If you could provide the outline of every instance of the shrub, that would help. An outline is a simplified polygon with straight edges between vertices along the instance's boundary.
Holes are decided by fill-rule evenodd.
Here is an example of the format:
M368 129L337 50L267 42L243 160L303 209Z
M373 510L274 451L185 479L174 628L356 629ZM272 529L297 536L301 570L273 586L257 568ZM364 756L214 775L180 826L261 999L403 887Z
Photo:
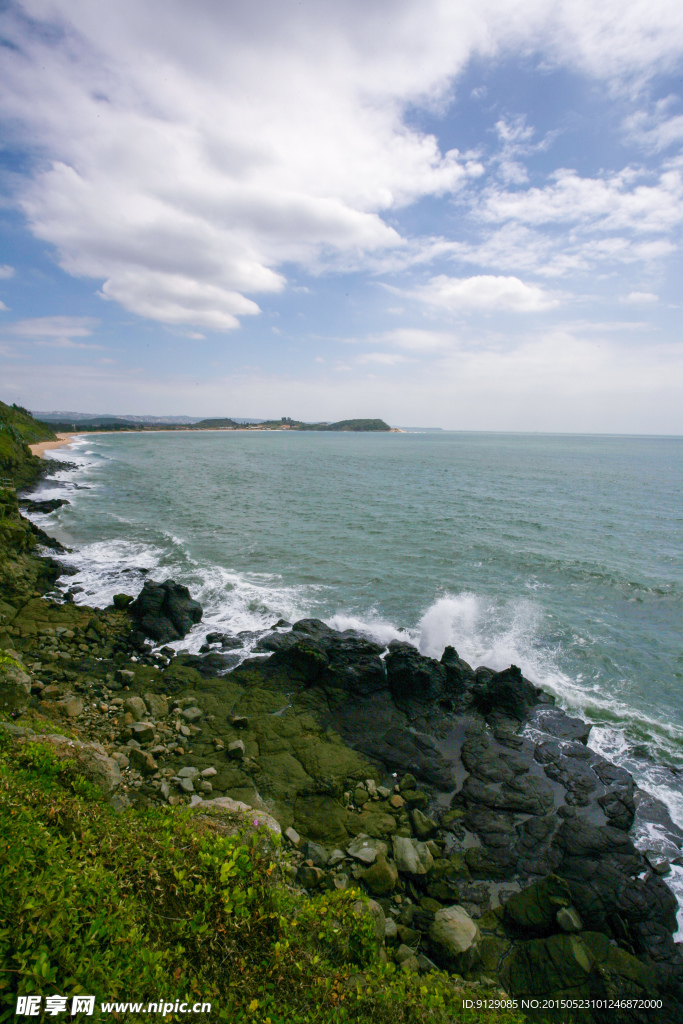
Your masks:
M358 913L359 892L326 892L309 899L285 885L278 838L237 818L219 835L215 821L176 807L115 814L92 785L78 775L74 762L60 756L48 743L12 741L0 727L0 968L0 1021L14 1019L18 994L96 995L95 1021L100 1001L175 1002L211 1002L211 1015L192 1014L193 1022L206 1019L258 1024L342 1024L422 1024L461 1020L474 1024L480 1017L462 1011L462 993L448 975L409 976L389 964L379 964L371 916ZM140 1020L139 1015L118 1013L117 1021ZM523 1019L514 1014L502 1014L506 1024Z

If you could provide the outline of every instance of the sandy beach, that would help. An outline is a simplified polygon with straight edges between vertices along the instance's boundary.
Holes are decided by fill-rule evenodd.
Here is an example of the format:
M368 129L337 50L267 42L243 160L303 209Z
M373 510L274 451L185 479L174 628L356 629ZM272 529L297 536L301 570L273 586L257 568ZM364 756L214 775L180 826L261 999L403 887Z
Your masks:
M56 449L68 445L77 434L73 433L57 433L58 440L54 441L41 442L34 444L28 446L33 454L42 457L47 450Z

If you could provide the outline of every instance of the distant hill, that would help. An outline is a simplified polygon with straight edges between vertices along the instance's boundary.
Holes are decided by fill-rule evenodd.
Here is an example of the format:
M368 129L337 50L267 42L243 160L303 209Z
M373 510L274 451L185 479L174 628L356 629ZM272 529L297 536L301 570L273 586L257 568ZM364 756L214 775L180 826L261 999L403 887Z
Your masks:
M47 422L72 423L82 423L95 421L152 424L196 424L201 418L199 417L177 416L153 416L106 414L98 414L69 411L62 411L40 412L34 411L32 415Z
M381 419L352 419L340 421L333 423L324 423L310 424L302 423L298 425L298 429L303 430L328 431L347 431L356 432L379 431L390 431L392 428Z
M220 429L235 428L239 426L238 422L229 418L212 418L198 421L193 424L193 429Z
M386 432L393 429L382 419L351 419L334 422L309 423L286 417L276 420L261 420L241 418L217 417L200 419L182 416L164 417L81 413L64 411L40 413L54 430L68 432L119 431L190 430L214 430L249 429L360 432Z

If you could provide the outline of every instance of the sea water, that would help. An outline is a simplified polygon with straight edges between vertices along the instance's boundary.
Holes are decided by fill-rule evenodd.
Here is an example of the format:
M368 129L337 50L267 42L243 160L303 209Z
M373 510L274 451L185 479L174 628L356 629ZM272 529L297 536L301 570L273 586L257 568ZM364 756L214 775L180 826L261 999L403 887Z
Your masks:
M74 550L66 557L79 572L63 582L81 587L77 602L105 606L117 592L137 593L146 578L181 581L204 606L204 619L179 646L196 652L210 630L237 632L263 629L281 618L320 617L336 628L357 628L385 643L397 637L414 643L424 654L439 658L448 643L469 663L500 669L516 663L530 680L554 694L562 707L594 724L589 745L632 772L640 786L666 803L674 822L683 827L683 438L461 433L301 433L290 431L89 434L50 456L76 464L42 483L39 497L66 497L70 504L34 520ZM656 849L661 838L652 829L637 842ZM668 882L683 893L683 868L675 868Z

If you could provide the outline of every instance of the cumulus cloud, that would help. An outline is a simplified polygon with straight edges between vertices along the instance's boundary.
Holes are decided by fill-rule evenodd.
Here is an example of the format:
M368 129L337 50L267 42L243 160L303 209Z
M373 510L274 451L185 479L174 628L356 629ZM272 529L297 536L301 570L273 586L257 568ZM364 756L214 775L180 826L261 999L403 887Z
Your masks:
M103 281L102 293L135 313L165 322L229 331L241 316L258 313L257 296L282 290L289 263L315 271L364 267L374 258L406 245L386 215L423 197L455 194L483 168L454 149L442 153L434 136L411 125L404 114L409 107L443 108L451 95L454 79L474 55L492 56L509 50L542 51L546 61L565 64L608 81L613 89L632 90L679 59L683 38L683 14L674 0L657 3L577 0L486 0L474 6L464 0L378 0L370 6L362 0L283 0L227 5L211 0L196 0L190 11L182 0L119 0L116 4L78 0L26 0L20 5L5 5L0 16L4 38L2 109L14 141L38 155L36 170L19 195L34 234L55 246L67 272ZM531 225L573 214L573 202L600 207L603 226L625 224L649 231L673 222L680 195L674 173L658 185L628 189L625 182L578 183L567 174L547 189L516 195L491 194L483 212L492 220ZM523 184L526 172L520 158L529 140L508 125L500 172L506 184Z
M561 169L553 173L551 183L543 188L536 187L523 191L492 190L485 198L480 211L481 215L490 221L509 221L528 225L581 224L592 230L630 230L643 233L668 232L683 221L683 179L680 168L674 165L667 168L653 185L638 182L644 172L629 168L609 177L584 178L571 169Z
M537 312L550 309L558 305L558 300L536 285L528 284L513 276L480 275L467 278L456 278L439 275L430 280L428 284L413 291L412 295L424 303L450 311L469 310L507 310L517 312Z
M8 279L14 276L15 271L13 266L7 265L0 265L0 280L4 279Z

